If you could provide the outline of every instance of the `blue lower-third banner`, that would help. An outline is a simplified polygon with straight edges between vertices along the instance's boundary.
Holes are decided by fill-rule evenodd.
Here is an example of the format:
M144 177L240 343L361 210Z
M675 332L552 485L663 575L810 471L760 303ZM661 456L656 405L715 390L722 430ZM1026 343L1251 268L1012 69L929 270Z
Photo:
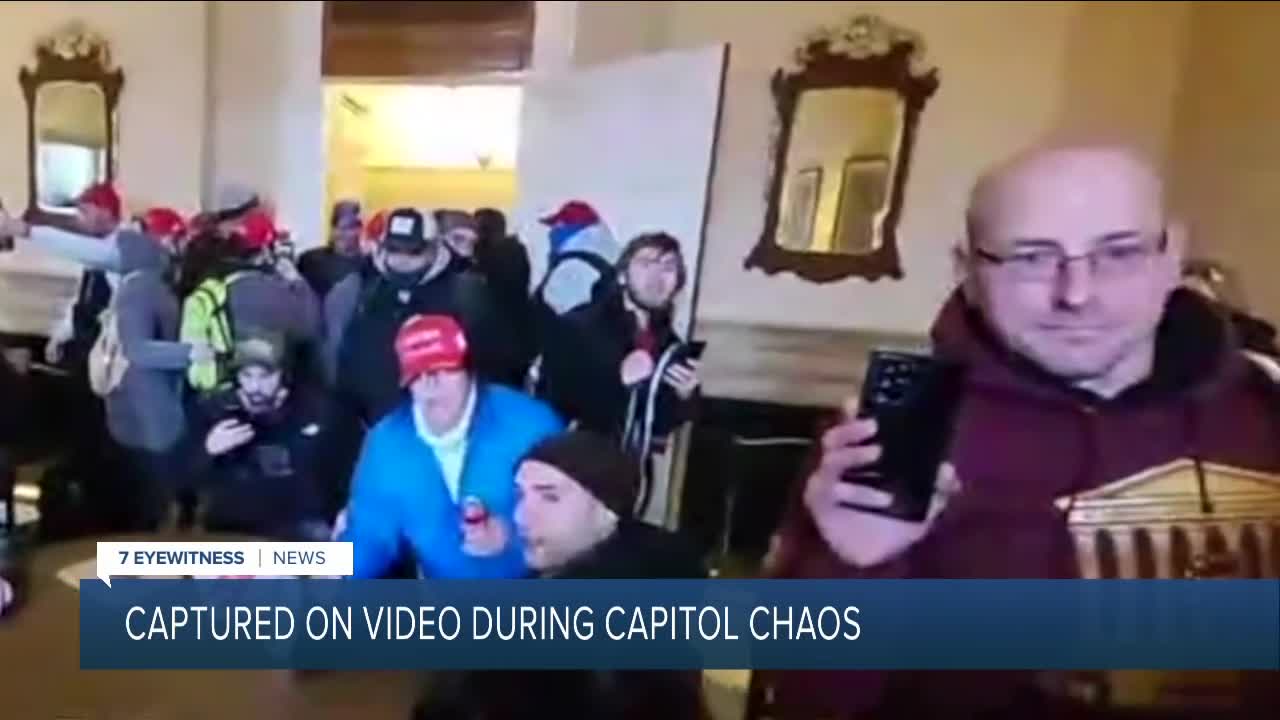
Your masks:
M1280 582L1263 580L1075 581L931 581L921 580L843 581L714 580L710 581L391 581L261 579L253 580L116 580L110 588L95 579L81 582L81 667L87 669L676 669L715 668L848 669L1280 669Z

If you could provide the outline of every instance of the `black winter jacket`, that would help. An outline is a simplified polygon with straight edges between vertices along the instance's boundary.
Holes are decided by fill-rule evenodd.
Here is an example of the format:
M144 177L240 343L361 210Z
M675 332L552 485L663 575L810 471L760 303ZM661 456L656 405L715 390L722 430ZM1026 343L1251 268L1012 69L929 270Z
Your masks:
M700 720L709 717L702 698L701 675L695 671L489 671L434 674L435 687L430 688L428 697L415 709L414 720L534 720L538 718L608 718L616 720ZM607 540L554 576L561 579L705 579L707 571L694 549L678 535L633 520L624 520Z
M354 436L331 404L319 393L290 396L279 410L267 416L248 417L232 393L216 396L204 404L191 437L193 474L206 501L205 524L210 529L291 540L314 539L298 537L298 529L305 524L326 523L335 515L335 498L344 494L356 451L348 439ZM210 457L204 443L212 427L229 418L252 422L256 435L250 442L223 455Z
M656 439L663 438L691 417L696 406L697 395L685 402L657 374L636 386L623 386L620 373L623 360L636 348L637 320L625 307L622 290L609 291L590 303L571 311L547 330L544 342L542 395L565 417L579 422L582 427L620 438L627 427L643 420L645 400L651 384L658 384L652 436ZM668 348L683 343L667 320L658 322L656 332L657 361Z
M405 320L417 314L447 314L458 320L469 338L472 364L481 378L502 383L513 374L511 368L518 364L518 351L503 323L499 310L483 277L443 257L437 268L409 287L399 287L367 261L359 273L346 276L325 298L326 334L326 363L329 379L341 402L371 427L399 403L402 395L394 340Z

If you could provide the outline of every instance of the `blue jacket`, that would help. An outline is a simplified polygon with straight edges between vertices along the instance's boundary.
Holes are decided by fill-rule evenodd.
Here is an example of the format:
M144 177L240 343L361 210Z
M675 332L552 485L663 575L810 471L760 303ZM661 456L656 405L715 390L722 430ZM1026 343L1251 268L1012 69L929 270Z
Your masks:
M347 513L347 527L337 541L353 542L355 578L381 577L398 561L402 548L412 552L422 573L429 578L515 578L527 572L513 520L516 498L514 477L518 461L539 441L562 430L564 424L547 405L506 387L480 383L460 483L459 497L476 496L491 513L507 522L510 539L506 551L493 557L474 557L461 551L461 509L450 495L434 453L416 432L411 401L406 399L368 433L355 473Z

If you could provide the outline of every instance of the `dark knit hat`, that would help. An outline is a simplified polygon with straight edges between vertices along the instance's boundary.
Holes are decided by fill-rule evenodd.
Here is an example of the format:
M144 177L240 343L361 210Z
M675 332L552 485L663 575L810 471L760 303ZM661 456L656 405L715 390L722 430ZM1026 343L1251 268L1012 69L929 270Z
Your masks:
M554 467L575 481L621 518L632 518L640 481L638 462L618 448L617 444L604 435L592 431L576 429L548 438L537 445L524 457L524 461L538 461Z

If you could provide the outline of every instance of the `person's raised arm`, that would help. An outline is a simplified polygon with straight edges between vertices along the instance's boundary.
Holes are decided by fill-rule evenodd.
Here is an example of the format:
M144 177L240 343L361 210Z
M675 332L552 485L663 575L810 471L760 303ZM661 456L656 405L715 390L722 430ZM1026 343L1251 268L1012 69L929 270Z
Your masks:
M49 253L93 269L120 273L122 261L116 239L116 231L104 238L98 238L50 226L38 225L28 225L25 235L33 245Z

